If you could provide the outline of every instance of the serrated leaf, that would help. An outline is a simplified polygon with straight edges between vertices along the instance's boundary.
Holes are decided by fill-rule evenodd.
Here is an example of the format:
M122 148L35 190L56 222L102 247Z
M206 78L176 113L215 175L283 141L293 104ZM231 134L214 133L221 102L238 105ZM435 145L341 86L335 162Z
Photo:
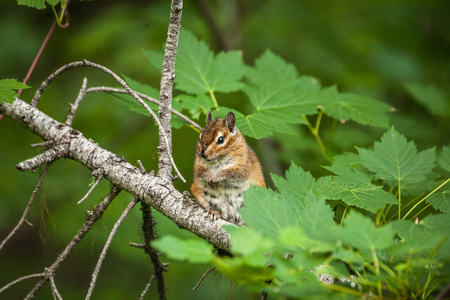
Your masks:
M194 97L194 96L182 94L176 97L180 104L180 107L189 111L193 118L198 119L201 114L205 115L214 107L214 103L208 95L204 94L199 94Z
M295 203L295 199L288 200L283 197L274 191L269 189L254 187L249 188L244 196L244 208L240 210L243 220L247 223L247 227L258 231L267 237L277 239L279 235L280 229L289 226L297 226L300 221L300 217L293 203ZM300 199L296 200L301 204Z
M425 175L431 172L435 165L435 153L434 148L422 151L418 153L415 145L413 141L408 142L405 137L399 134L393 127L383 135L380 142L375 142L373 150L358 148L357 149L365 167L376 174L379 179L390 181L401 181L405 183L416 183L426 180Z
M291 64L286 63L286 61L279 56L275 54L270 50L266 50L260 57L255 60L255 67L246 67L245 76L249 81L255 85L264 86L270 84L277 85L281 85L297 79L298 74L294 66Z
M391 111L391 107L385 103L358 95L350 93L339 93L335 85L324 89L312 96L319 105L323 106L324 113L338 120L343 120L345 121L352 120L361 124L386 128L389 126L387 112Z
M242 54L238 51L221 52L215 57L208 47L203 41L199 41L193 34L185 30L180 31L178 52L176 62L176 76L175 81L177 89L190 93L197 94L213 92L228 92L240 90L244 85L240 82L244 73Z
M301 229L315 244L316 251L322 250L323 251L330 251L334 249L338 240L339 240L338 227L333 220L334 214L330 206L326 204L324 200L310 193L305 199L305 203L306 207L301 211Z
M410 83L405 85L407 90L412 96L414 100L427 108L427 110L433 114L440 116L446 116L450 115L450 99L444 90L435 85L431 84L426 85L418 83Z
M349 205L358 207L374 213L385 206L385 204L398 204L397 199L391 194L385 191L380 187L372 184L370 178L362 172L338 167L325 167L329 170L338 175L333 177L333 182L327 184L317 191L319 195L328 199L337 200L341 200Z
M10 103L14 102L17 95L15 90L30 88L27 85L20 82L15 79L3 79L1 80L0 81L0 102Z
M376 227L372 220L368 217L366 217L361 214L351 210L350 212L344 221L344 228L342 228L342 233L341 237L344 242L345 243L355 248L368 251L372 249L386 249L394 244L394 231L390 224L388 224L383 227Z
M332 167L336 167L343 168L352 169L360 171L365 170L364 166L362 165L362 161L358 154L349 152L343 152L345 153L335 156L333 159Z
M437 191L429 197L426 200L427 203L432 203L432 205L435 209L439 210L444 213L450 214L450 188L446 188L448 189L441 189Z
M177 260L187 261L193 263L207 263L212 261L215 257L212 251L214 246L203 240L199 239L192 239L184 240L174 236L164 236L159 239L152 242L152 246L153 246L161 252L165 254L170 258Z
M283 195L289 193L303 199L313 192L315 183L315 179L310 172L305 172L302 168L298 166L293 162L291 162L291 165L285 174L285 178L271 173L271 177L275 185Z
M438 162L439 166L446 170L446 171L450 172L450 146L444 146L439 156Z
M257 113L251 114L246 116L236 110L223 107L219 107L219 116L224 117L230 110L235 114L237 127L244 135L257 139L260 139L271 135L277 132L280 132L288 134L294 134L295 131L292 125L288 124L277 118L272 118L263 114Z
M61 3L65 0L17 0L18 4L20 5L24 5L30 7L32 7L38 9L43 9L47 6L45 6L45 2L53 6L58 5L56 4Z

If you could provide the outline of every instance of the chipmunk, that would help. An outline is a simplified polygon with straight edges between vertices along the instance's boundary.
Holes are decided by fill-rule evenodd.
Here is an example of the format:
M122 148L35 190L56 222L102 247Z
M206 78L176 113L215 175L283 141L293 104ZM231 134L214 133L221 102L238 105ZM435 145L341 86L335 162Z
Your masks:
M226 220L237 224L241 222L241 218L237 208L243 207L243 195L251 184L262 187L266 187L260 162L253 151L246 142L243 135L236 127L236 122L235 115L230 111L225 118L212 119L210 111L207 116L207 123L200 135L196 147L196 155L194 165L194 181L191 187L191 190L199 205L208 211L207 215L213 218L220 217Z

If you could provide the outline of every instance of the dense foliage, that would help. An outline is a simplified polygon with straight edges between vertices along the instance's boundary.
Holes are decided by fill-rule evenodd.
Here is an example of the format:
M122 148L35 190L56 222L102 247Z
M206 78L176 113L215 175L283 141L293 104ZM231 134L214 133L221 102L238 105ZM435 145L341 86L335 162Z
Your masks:
M343 298L369 293L394 298L424 298L435 296L448 279L450 154L448 134L450 109L448 56L450 52L448 35L450 7L445 0L422 3L382 1L352 1L345 5L330 0L315 2L282 0L273 1L211 1L211 10L230 48L243 50L224 52L195 1L185 1L182 25L196 34L183 30L180 41L176 71L174 108L203 123L207 111L212 108L214 116L222 116L232 109L238 118L238 126L260 157L270 189L248 190L242 215L247 224L246 228L227 228L232 237L234 258L218 257L211 246L157 214L160 239L156 244L172 264L166 274L169 297L176 299L186 295L198 299L224 298L231 293L235 298L248 299L247 287L258 295L263 287L274 297ZM55 69L68 62L87 58L122 73L132 88L157 98L162 57L160 47L167 31L169 1L109 1L107 7L100 1L72 1L70 5L70 27L64 30L57 28L29 83L33 88L24 91L22 99L30 99L38 86ZM108 183L102 183L81 206L75 204L89 188L90 172L70 162L54 163L38 203L33 208L28 219L34 226L20 231L10 246L1 253L0 280L5 283L24 275L34 273L57 255L83 222L84 216L108 189ZM84 101L73 126L103 146L133 162L141 158L148 171L156 167L157 128L150 126L145 111L127 96L95 94ZM62 0L21 0L17 2L47 11L38 11L10 2L0 12L0 37L5 42L0 51L0 78L23 78L46 33ZM36 174L15 172L14 164L36 154L27 145L40 141L4 117L0 123L0 234L4 237L20 217L36 181ZM144 255L127 244L143 240L139 233L140 214L132 212L112 244L110 261L104 262L109 271L101 274L96 297L121 299L139 294L152 271ZM111 207L96 230L77 250L55 279L65 299L84 297L91 273L109 231L129 199L123 194ZM60 119L67 111L67 103L75 98L83 77L88 76L89 86L106 85L104 75L85 70L64 75L46 90L39 107L45 112ZM174 117L174 157L184 176L192 172L193 150L198 133ZM220 272L244 287L230 288L226 280L209 275L197 291L187 294L211 263ZM12 102L15 90L26 87L14 80L1 80L0 101ZM19 284L4 296L13 298L35 284L31 281ZM142 114L138 115L123 109L122 103ZM189 184L176 183L180 190L189 190Z

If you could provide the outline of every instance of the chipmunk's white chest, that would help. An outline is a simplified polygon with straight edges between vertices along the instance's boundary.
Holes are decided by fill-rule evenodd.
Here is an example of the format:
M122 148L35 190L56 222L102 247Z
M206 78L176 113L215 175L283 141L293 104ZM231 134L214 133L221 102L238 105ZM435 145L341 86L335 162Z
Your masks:
M250 184L250 180L244 180L240 181L223 179L215 182L209 182L202 180L201 184L207 201L213 210L220 212L224 219L237 223L241 220L238 209L243 206L243 196ZM230 161L223 161L218 163L209 165L209 169L213 178L220 170L225 170L232 165Z

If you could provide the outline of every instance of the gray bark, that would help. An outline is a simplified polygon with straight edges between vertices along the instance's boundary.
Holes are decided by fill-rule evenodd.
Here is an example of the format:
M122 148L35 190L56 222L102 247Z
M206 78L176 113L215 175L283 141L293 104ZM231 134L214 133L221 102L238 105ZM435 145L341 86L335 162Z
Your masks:
M22 124L25 128L47 141L53 141L54 147L35 157L18 164L17 169L24 171L36 168L54 158L55 159L63 157L72 159L92 170L100 170L104 177L114 185L120 188L145 202L175 222L179 227L190 231L220 248L229 249L230 243L228 234L219 226L228 223L222 220L213 221L205 217L205 211L190 199L183 197L182 193L175 189L171 180L166 177L155 176L151 174L142 174L140 169L130 164L123 158L98 146L95 142L84 137L82 133L65 124L58 122L19 98L12 104L0 103L0 112Z

